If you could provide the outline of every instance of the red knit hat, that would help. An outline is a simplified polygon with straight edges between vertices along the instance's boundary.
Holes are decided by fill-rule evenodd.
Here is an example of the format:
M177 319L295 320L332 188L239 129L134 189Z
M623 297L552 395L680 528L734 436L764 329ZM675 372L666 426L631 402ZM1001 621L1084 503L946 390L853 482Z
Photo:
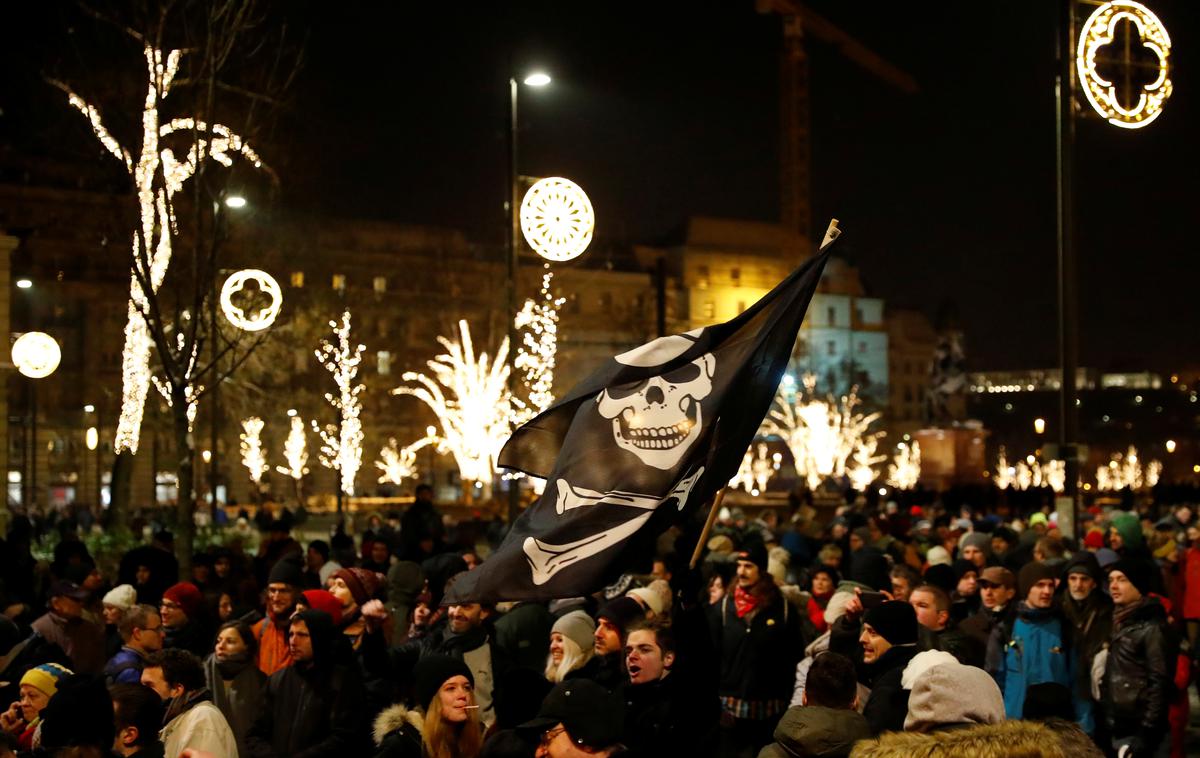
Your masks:
M342 602L326 590L320 589L314 590L307 590L302 593L306 605L313 610L323 611L329 614L332 618L335 626L340 626L342 622Z
M203 602L203 596L199 589L193 584L189 582L180 582L167 589L163 594L164 600L169 600L177 604L190 620L196 620L200 615Z
M1096 549L1102 548L1104 545L1104 536L1102 532L1098 530L1090 530L1085 536L1084 543L1087 548Z
M332 578L341 578L349 589L356 603L361 606L376 596L384 581L384 577L379 573L365 569L357 568L342 568L335 572Z

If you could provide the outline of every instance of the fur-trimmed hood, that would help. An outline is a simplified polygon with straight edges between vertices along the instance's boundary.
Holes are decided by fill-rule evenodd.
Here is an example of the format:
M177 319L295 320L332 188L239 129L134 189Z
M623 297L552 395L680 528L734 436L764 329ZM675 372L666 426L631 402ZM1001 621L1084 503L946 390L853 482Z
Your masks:
M886 733L877 738L857 742L850 754L850 758L906 758L917 755L939 758L1000 758L1015 754L1044 758L1060 758L1065 755L1060 738L1050 729L1040 723L1014 720L990 725L934 733L896 732Z
M373 727L373 738L376 746L380 746L388 735L403 728L406 724L413 727L419 736L423 729L423 714L418 710L409 708L402 704L396 704L385 709L376 717Z

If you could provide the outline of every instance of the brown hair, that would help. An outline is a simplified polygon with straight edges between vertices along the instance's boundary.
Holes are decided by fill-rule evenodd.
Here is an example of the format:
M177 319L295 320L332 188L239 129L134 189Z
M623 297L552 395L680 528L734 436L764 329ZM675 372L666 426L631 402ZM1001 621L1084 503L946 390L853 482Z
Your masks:
M918 592L924 592L929 594L933 597L935 606L938 611L949 611L951 605L951 601L949 596L943 588L930 584L922 584L912 589L910 596Z
M422 729L422 736L425 749L430 758L472 758L478 755L482 747L483 738L477 709L469 709L467 721L461 724L450 724L442 718L440 688L427 706ZM471 696L471 704L474 705L474 692Z

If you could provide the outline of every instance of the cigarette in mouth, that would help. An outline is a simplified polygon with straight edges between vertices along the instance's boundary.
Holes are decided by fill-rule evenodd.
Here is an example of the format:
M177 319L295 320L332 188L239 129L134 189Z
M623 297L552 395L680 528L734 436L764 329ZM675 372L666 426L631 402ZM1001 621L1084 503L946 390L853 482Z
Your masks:
M477 709L481 706L475 705L467 705L469 706L464 706L464 709Z

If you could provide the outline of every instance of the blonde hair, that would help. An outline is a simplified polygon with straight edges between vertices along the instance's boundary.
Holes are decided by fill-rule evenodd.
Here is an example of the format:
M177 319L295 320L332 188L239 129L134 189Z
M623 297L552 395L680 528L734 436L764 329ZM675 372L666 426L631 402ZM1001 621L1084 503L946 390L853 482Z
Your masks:
M477 709L468 709L468 719L462 723L449 723L442 718L442 705L439 689L427 707L421 732L425 750L430 758L475 758L482 748L483 737ZM470 705L476 704L473 690L470 694Z
M561 683L570 672L581 668L589 662L594 654L594 648L590 646L584 651L576 642L564 633L562 637L563 657L559 664L554 664L552 654L548 655L544 678L553 683Z

